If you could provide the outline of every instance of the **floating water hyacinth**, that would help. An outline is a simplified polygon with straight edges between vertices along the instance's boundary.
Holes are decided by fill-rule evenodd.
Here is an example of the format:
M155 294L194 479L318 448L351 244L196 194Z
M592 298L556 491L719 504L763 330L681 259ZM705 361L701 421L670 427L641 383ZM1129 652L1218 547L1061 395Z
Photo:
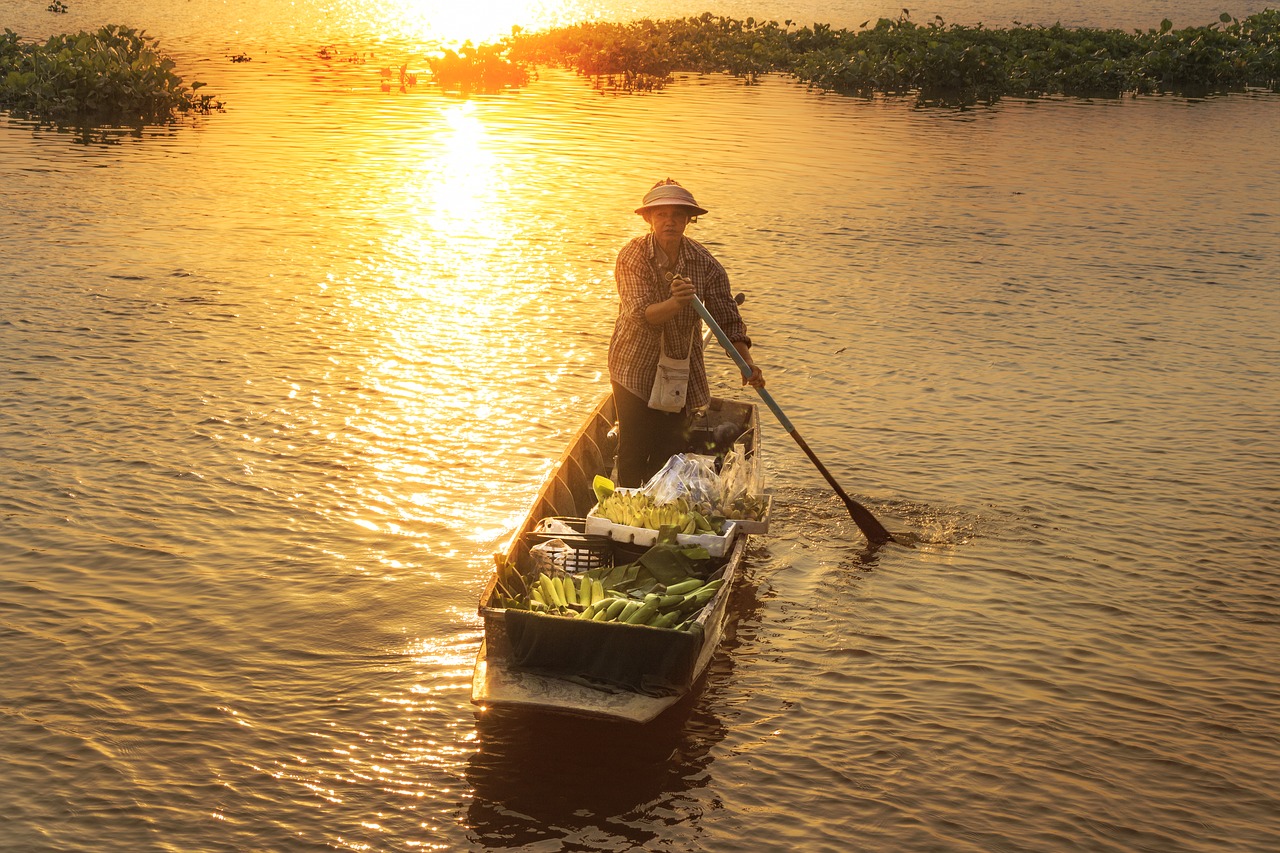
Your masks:
M1240 20L1226 14L1210 25L1176 30L1167 19L1156 29L1141 31L1021 25L1006 29L946 24L940 17L918 25L905 10L899 18L865 22L857 31L835 30L825 23L797 29L792 22L741 20L710 15L665 21L645 20L626 24L591 22L532 34L516 33L510 40L512 60L565 67L591 78L596 86L635 91L662 87L674 72L729 73L753 84L763 73L785 73L822 90L851 95L915 95L921 102L945 104L992 102L1004 96L1107 96L1167 92L1198 95L1255 88L1280 89L1280 12L1270 9Z
M1209 25L1175 30L1171 20L1145 31L1016 25L1006 29L946 24L940 16L918 25L906 10L897 18L865 22L856 32L821 24L798 28L791 22L741 20L705 13L699 17L626 23L590 22L534 33L517 30L497 44L464 47L427 58L434 84L446 90L489 92L526 85L536 65L564 66L590 78L597 88L629 93L661 90L676 72L732 74L750 84L769 72L788 74L816 88L846 95L914 95L919 103L946 105L991 103L1008 96L1033 97L1052 95L1103 97L1164 92L1199 96L1256 88L1280 91L1280 11L1269 9L1239 20L1226 13ZM54 36L42 44L26 43L7 28L0 38L0 108L48 121L87 124L163 123L185 113L209 113L223 108L213 96L196 93L203 83L185 85L155 41L136 29L109 24L94 32ZM411 88L418 78L400 67L400 90ZM249 61L242 53L231 61Z
M24 43L16 33L6 29L0 39L0 107L20 114L57 123L112 124L165 123L185 112L208 113L223 108L211 95L196 94L204 84L195 81L188 87L174 71L175 63L159 49L157 41L132 28L109 25L92 32L53 36L43 43Z
M429 57L427 61L436 84L444 89L461 91L492 92L525 85L531 79L526 64L512 61L506 54L508 49L505 44L474 47L468 44L456 51L445 49L439 56Z

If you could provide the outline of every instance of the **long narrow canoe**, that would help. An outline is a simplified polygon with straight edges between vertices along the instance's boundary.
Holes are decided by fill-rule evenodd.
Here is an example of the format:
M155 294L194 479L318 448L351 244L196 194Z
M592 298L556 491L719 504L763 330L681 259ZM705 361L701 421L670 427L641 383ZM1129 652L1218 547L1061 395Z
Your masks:
M674 705L688 692L657 696L595 686L574 680L523 670L514 664L504 608L493 606L497 586L496 570L480 596L479 611L484 623L484 638L475 662L471 701L482 708L519 708L640 723L649 722ZM542 519L554 517L583 518L596 502L592 484L596 474L613 477L616 442L616 418L612 394L599 401L550 473L531 505L528 515L496 558L522 569L530 563L528 535ZM703 417L695 421L693 452L706 452L707 443L743 445L748 463L758 466L758 410L751 404L714 398ZM724 559L722 586L698 617L704 631L689 686L704 672L723 637L729 598L742 570L748 535L740 532ZM633 630L632 626L617 626L621 630Z

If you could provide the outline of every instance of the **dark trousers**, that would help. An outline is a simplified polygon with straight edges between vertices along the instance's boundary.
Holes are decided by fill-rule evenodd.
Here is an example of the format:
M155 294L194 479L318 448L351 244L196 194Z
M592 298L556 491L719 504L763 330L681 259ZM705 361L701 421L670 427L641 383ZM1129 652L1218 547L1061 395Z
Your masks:
M671 456L686 449L688 439L686 410L672 413L649 408L647 402L616 383L612 383L619 428L617 485L632 488L640 487L667 462Z

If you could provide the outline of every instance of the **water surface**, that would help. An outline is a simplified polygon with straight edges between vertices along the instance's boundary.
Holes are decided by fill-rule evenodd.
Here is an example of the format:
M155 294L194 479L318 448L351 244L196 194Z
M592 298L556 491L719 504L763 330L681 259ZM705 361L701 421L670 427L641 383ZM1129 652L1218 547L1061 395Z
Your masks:
M424 55L426 33L375 29L392 7L333 3L327 13L244 0L217 17L166 4L101 5L58 16L23 9L18 32L125 14L179 49L183 66L228 101L226 114L90 141L9 118L0 128L0 462L1 848L19 850L767 850L1262 850L1278 846L1277 420L1280 415L1280 175L1274 168L1280 104L1273 96L1017 102L957 113L821 95L776 77L752 88L721 77L687 77L657 96L603 97L574 76L549 70L523 91L464 99L430 89L381 92L380 61ZM754 540L733 634L694 698L645 732L475 714L467 696L480 630L474 607L490 561L589 404L604 390L616 250L643 226L630 210L656 178L682 179L712 213L691 228L728 267L775 397L848 491L920 546L870 552L840 503L775 422L763 435L775 532ZM717 393L748 400L727 358L712 372ZM325 43L374 54L363 63L319 58ZM843 5L826 19L856 27L864 10ZM957 6L947 20L987 13Z

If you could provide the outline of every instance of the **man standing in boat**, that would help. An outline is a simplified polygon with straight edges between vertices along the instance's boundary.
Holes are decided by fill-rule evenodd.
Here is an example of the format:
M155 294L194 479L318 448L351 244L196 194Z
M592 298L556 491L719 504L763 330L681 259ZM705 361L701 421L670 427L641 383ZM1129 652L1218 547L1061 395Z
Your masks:
M752 359L746 327L733 298L725 269L703 245L683 234L689 223L708 212L698 205L689 191L669 178L653 186L635 212L648 222L650 233L630 241L620 252L614 269L620 304L607 358L619 424L618 485L640 487L674 454L686 449L690 414L711 401L702 352L701 320L691 302L696 294L753 371L743 384L764 387L763 373ZM659 362L688 360L687 386L679 387L670 380L680 372L659 371ZM654 378L665 393L662 403Z

